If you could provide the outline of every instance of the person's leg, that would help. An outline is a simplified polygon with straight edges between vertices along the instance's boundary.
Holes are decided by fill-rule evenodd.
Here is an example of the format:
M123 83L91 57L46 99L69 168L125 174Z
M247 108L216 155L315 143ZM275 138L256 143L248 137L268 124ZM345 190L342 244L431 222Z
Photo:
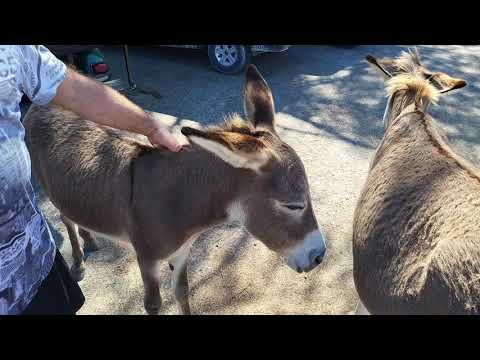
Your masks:
M59 251L57 250L54 263L48 276L44 280L34 298L22 314L23 315L75 315L78 310L83 306L85 299L81 290L76 281L73 280L69 272L68 266Z

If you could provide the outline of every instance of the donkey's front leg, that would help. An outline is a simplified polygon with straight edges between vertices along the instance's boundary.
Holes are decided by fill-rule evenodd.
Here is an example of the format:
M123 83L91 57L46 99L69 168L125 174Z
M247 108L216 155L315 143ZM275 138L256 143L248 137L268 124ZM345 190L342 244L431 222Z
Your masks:
M183 315L189 315L191 314L188 297L189 295L189 289L187 272L188 268L187 264L190 250L192 243L196 240L197 236L194 236L183 246L168 260L169 266L172 271L172 275L171 282L179 313Z
M137 258L141 272L142 277L144 286L144 305L146 312L150 315L157 315L159 312L161 307L162 301L160 293L160 288L159 265L160 261L147 258L141 256L137 254Z

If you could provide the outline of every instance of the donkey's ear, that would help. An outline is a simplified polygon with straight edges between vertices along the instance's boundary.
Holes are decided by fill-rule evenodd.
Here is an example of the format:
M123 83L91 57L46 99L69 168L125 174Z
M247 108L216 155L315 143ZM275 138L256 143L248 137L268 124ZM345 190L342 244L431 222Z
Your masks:
M215 155L227 163L236 168L240 168L251 169L257 171L269 161L270 153L263 142L257 138L251 135L233 132L213 131L204 131L188 127L183 127L181 131L190 141Z
M247 117L253 124L257 128L265 128L275 133L275 113L273 96L267 83L255 66L251 64L247 66L244 93L244 106Z
M366 55L366 59L377 71L378 69L383 78L387 80L393 76L393 73L395 69L395 61L396 60L384 58L386 59L378 59L372 55Z
M431 74L428 78L435 87L440 90L440 93L445 93L455 89L458 89L466 86L467 82L462 79L452 77L444 73L437 73Z

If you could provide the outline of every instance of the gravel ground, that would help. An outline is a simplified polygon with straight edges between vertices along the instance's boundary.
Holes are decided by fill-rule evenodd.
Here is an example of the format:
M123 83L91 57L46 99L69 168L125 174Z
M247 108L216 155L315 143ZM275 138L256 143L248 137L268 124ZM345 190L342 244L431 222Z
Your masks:
M224 226L209 230L194 244L189 261L190 299L192 312L196 314L350 314L358 302L352 277L351 224L356 201L367 174L369 162L382 135L381 120L386 102L384 87L377 74L363 60L368 53L380 56L395 56L407 46L360 46L349 48L326 46L294 46L285 53L256 56L254 62L270 84L276 103L278 129L283 139L295 149L303 160L309 180L315 212L328 237L328 254L322 265L306 275L295 273L261 243L240 228ZM135 46L130 48L133 75L140 89L129 96L133 101L162 118L181 139L180 126L193 123L208 124L217 122L230 112L242 112L242 93L243 75L223 75L211 70L205 53L195 50ZM431 110L446 131L454 147L476 165L480 167L480 82L480 46L419 46L425 64L433 70L442 71L469 81L469 86L442 97L438 106ZM79 314L143 314L143 286L133 250L129 244L100 239L101 250L87 255L87 274L80 284L86 296L86 302ZM38 189L40 203L53 229L58 244L67 261L71 263L71 250L67 235L58 213ZM168 266L165 261L162 267L162 314L177 314L170 287ZM120 48L108 47L104 52L115 76L125 78Z

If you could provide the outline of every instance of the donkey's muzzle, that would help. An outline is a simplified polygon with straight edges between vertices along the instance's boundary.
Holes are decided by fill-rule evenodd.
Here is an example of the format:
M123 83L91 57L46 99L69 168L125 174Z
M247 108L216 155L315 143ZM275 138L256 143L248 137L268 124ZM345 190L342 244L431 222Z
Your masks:
M310 257L312 257L312 263L316 264L314 265L319 265L323 260L324 256L326 252L326 248L324 247L320 249L316 249L311 252Z
M287 264L293 269L300 273L303 272L307 272L313 269L323 261L326 251L326 240L323 233L320 229L314 231L307 236L302 243L296 246L287 252Z

